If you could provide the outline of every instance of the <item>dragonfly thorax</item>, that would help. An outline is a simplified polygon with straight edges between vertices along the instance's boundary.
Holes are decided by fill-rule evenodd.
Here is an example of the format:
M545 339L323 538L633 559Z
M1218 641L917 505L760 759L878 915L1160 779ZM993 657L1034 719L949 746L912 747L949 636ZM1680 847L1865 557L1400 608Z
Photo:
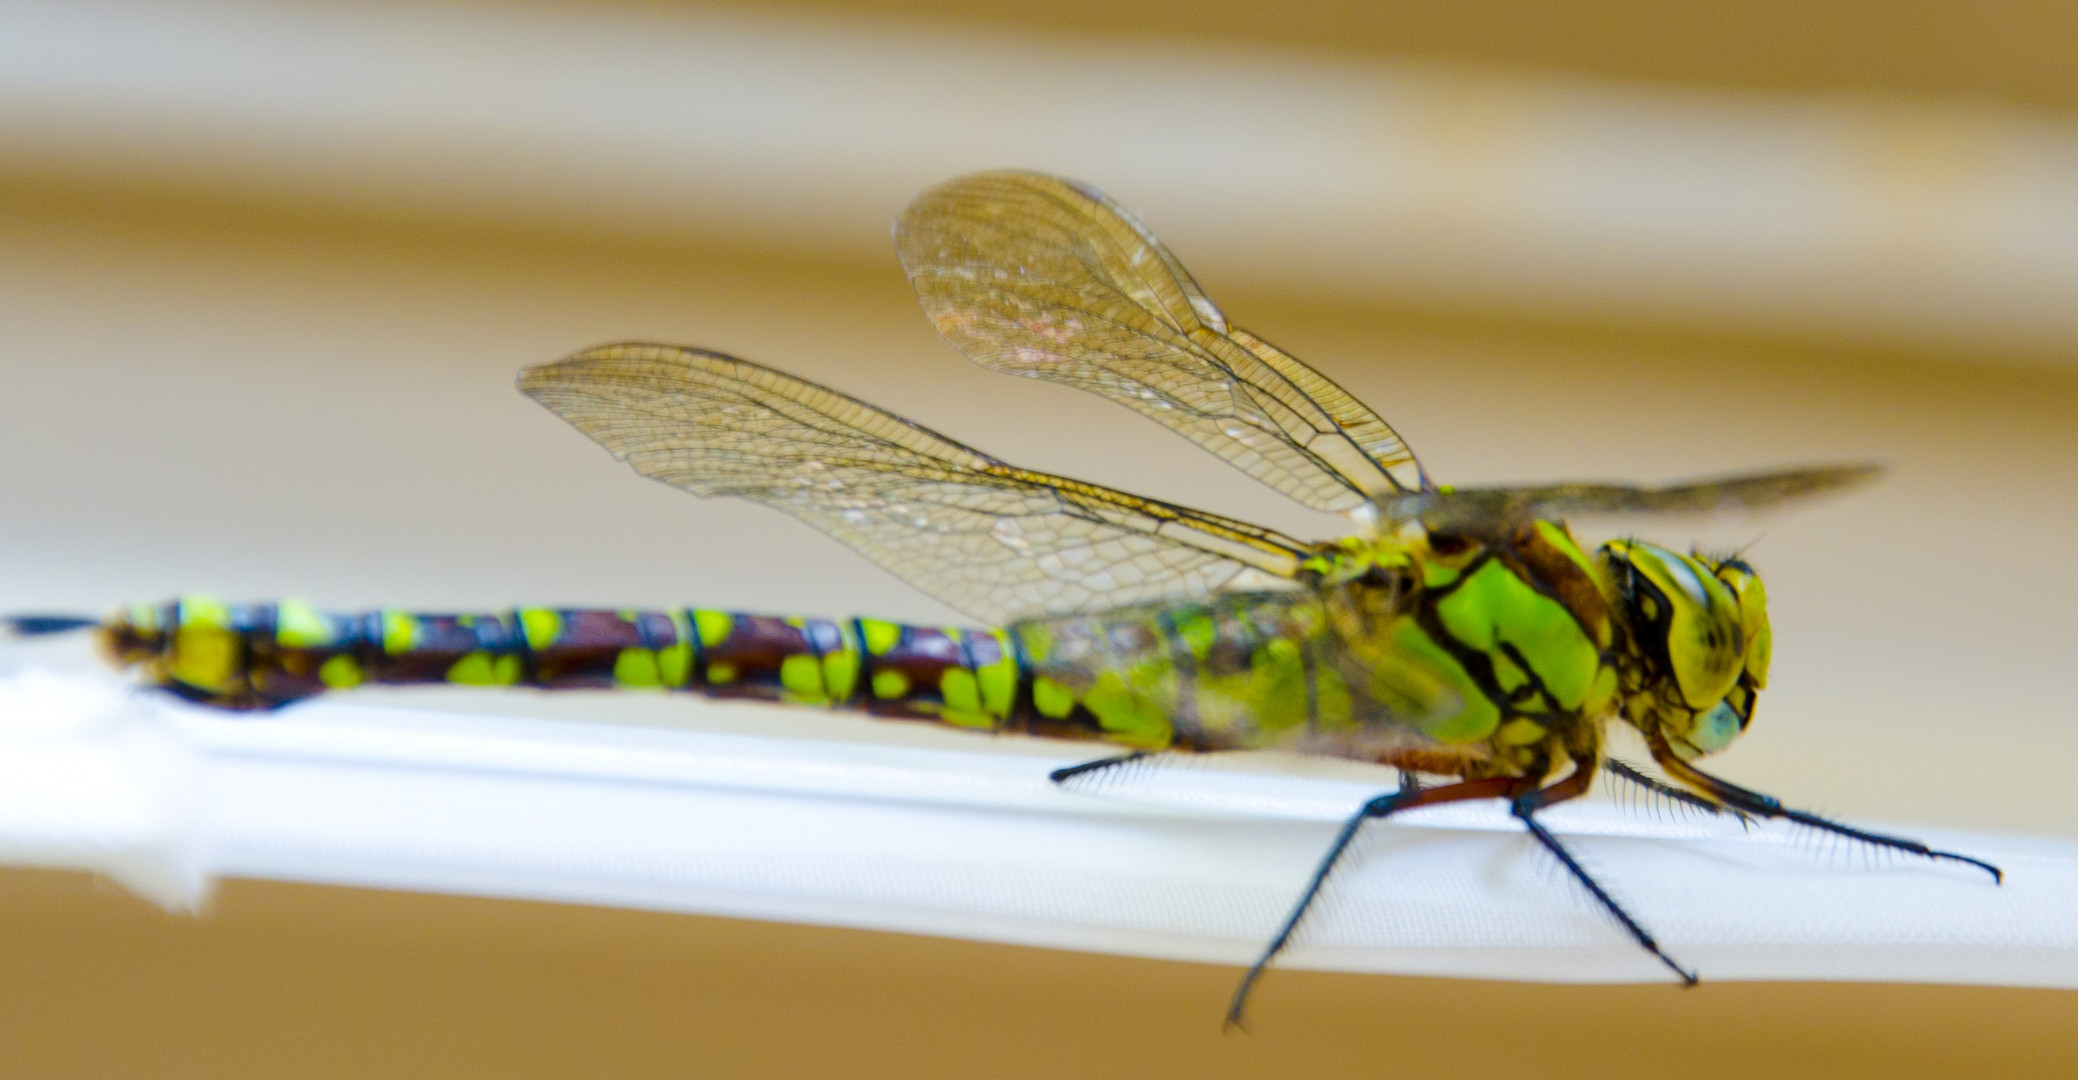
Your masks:
M1624 718L1655 743L1663 742L1684 759L1723 750L1749 726L1757 692L1765 686L1771 641L1763 586L1752 568L1738 559L1713 560L1697 555L1683 555L1643 541L1611 541L1599 550L1613 597L1627 630L1621 665Z
M1352 753L1419 771L1475 775L1541 776L1567 762L1598 759L1600 722L1614 711L1619 684L1616 653L1621 639L1602 567L1555 521L1525 521L1463 530L1431 530L1414 523L1381 535L1348 539L1323 551L1309 568L1338 635L1391 729L1416 729L1424 742L1407 754ZM1442 759L1454 756L1462 762L1446 768Z

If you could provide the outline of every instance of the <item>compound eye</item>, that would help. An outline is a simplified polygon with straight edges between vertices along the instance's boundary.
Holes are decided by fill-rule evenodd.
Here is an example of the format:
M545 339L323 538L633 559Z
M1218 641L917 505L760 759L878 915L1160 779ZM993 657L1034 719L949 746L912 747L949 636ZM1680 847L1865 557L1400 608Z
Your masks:
M1724 704L1732 710L1737 717L1741 733L1750 726L1756 701L1756 690L1749 680L1742 679L1727 695Z
M1739 619L1746 644L1744 667L1746 677L1756 689L1765 688L1771 656L1772 637L1766 609L1765 589L1759 577L1750 566L1739 560L1728 560L1719 566L1716 576L1732 593L1736 601Z
M1772 649L1772 637L1770 629L1763 613L1757 628L1749 628L1747 632L1747 647L1745 659L1745 678L1756 689L1765 689Z
M1653 591L1666 614L1651 615L1641 602L1638 610L1661 636L1670 672L1686 704L1699 712L1719 703L1739 678L1749 652L1734 593L1703 564L1669 551L1642 543L1636 545L1632 565L1658 588L1636 590L1641 597Z
M1702 754L1712 754L1727 748L1742 731L1741 719L1728 703L1720 701L1717 705L1697 717L1693 729L1685 740Z

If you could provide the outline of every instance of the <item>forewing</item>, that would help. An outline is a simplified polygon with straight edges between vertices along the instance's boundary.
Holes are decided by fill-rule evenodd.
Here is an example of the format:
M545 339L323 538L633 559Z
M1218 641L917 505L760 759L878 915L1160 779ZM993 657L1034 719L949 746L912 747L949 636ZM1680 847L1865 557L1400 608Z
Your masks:
M1077 386L1121 403L1171 428L1250 475L1308 506L1339 512L1427 486L1411 450L1381 418L1318 372L1229 323L1180 263L1131 213L1084 184L1039 174L995 171L957 179L921 194L897 219L896 248L926 313L946 339L971 360L991 369Z
M1172 601L1209 594L1249 569L1288 579L1308 553L1299 542L1240 522L1012 466L841 393L723 354L659 344L608 345L523 372L519 388L646 476L703 496L734 496L782 510L828 533L915 586L962 611L995 623L1020 615L1092 611L1142 601Z
M1444 490L1402 497L1383 504L1388 520L1419 520L1430 529L1448 531L1488 528L1534 518L1555 520L1602 515L1699 515L1759 512L1867 483L1881 474L1880 465L1859 464L1809 467L1701 480L1659 487L1646 487L1593 483L1575 483L1538 487L1473 488Z

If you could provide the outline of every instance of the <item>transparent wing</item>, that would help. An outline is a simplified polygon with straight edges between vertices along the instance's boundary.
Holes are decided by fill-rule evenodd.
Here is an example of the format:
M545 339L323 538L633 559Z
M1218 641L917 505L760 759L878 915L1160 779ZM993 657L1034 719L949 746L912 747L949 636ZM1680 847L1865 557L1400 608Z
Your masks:
M1388 521L1419 521L1434 531L1461 531L1537 518L1554 520L1591 515L1646 514L1660 515L1756 512L1868 483L1881 473L1880 465L1856 465L1807 467L1710 479L1659 487L1643 487L1594 483L1575 483L1538 487L1444 489L1387 500L1382 508Z
M782 510L837 538L920 589L971 615L997 623L1019 615L1084 612L1144 601L1172 601L1211 593L1249 569L1288 579L1311 552L1301 543L1245 523L1011 466L839 392L724 354L663 345L622 344L599 347L522 373L519 388L646 476L703 496L734 496Z
M1281 492L1311 507L1336 512L1429 487L1411 450L1382 419L1321 374L1228 322L1180 263L1131 213L1089 187L1042 174L994 171L955 180L923 193L897 218L896 248L926 313L953 347L984 367L1087 389L1149 416Z

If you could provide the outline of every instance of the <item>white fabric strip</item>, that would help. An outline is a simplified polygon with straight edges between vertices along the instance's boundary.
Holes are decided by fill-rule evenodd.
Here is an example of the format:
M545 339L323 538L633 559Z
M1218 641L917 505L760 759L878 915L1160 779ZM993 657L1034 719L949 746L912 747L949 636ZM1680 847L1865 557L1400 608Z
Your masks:
M862 745L461 715L320 702L260 719L226 719L98 681L30 672L0 681L0 862L97 869L170 906L199 904L210 877L233 876L692 912L1218 963L1248 962L1277 925L1342 817L1378 789L1357 782L1186 767L1137 770L1080 792L1054 788L1045 758ZM1676 956L1710 979L1882 980L2078 988L2078 843L1898 828L2004 866L2003 888L1973 869L1875 853L1794 830L1638 810L1604 799L1552 809L1545 820ZM1553 981L1666 980L1496 805L1430 809L1371 826L1283 964L1293 967Z

